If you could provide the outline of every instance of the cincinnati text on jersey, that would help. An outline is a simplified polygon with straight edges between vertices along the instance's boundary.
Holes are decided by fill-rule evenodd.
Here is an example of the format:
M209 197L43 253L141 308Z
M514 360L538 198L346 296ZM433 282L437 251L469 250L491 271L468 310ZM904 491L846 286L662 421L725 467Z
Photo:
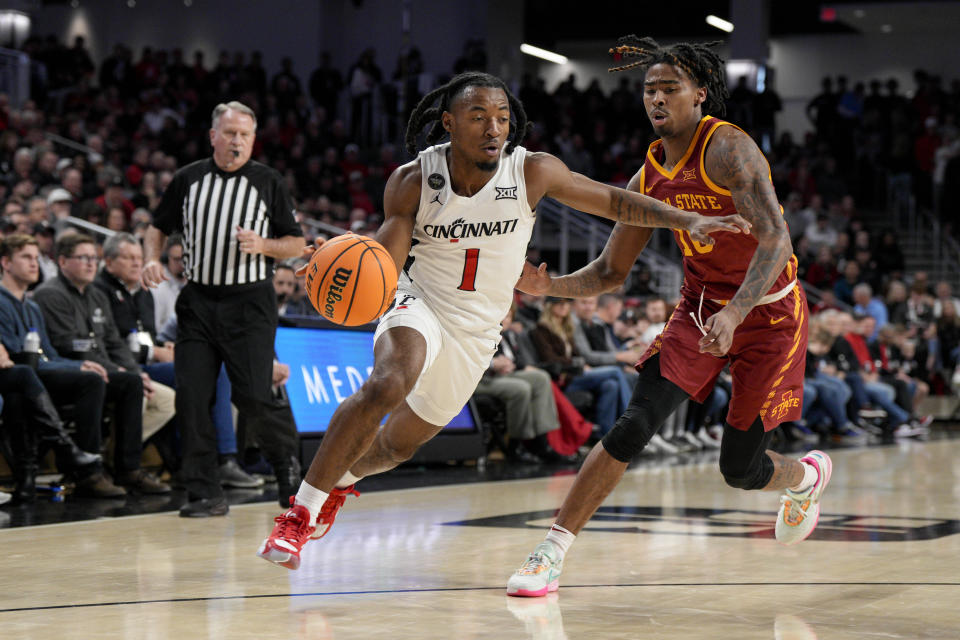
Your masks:
M519 221L519 217L509 220L502 220L487 222L466 222L461 218L448 225L424 225L423 230L426 235L436 238L462 239L466 238L502 235L514 232Z

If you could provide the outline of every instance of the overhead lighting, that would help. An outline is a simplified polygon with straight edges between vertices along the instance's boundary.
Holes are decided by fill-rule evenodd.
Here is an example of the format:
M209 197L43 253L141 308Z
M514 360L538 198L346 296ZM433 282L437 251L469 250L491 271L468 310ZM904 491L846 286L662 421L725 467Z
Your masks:
M888 24L885 24L881 25L880 29L882 33L891 33L893 29L892 25Z
M734 27L733 23L711 14L706 17L706 23L716 28L729 33L733 31Z
M567 64L568 58L565 56L537 47L525 43L520 45L520 49L523 53L549 61L558 64Z

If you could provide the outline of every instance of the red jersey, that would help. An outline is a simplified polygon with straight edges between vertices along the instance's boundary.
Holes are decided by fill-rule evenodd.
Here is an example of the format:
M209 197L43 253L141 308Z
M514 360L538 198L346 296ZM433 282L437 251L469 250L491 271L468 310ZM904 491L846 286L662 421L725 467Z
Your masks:
M668 171L661 164L664 154L661 140L654 141L649 147L640 176L641 192L683 210L693 211L706 216L725 216L737 213L730 191L716 184L707 176L704 163L705 150L712 135L721 126L736 126L711 116L705 116L700 122L690 145L681 159L672 170ZM686 231L674 230L675 239L683 254L684 279L681 295L699 298L705 287L704 297L725 302L732 298L741 285L758 243L752 234L723 232L712 234L714 245L704 245L694 241ZM768 293L782 291L796 276L797 258L792 256Z

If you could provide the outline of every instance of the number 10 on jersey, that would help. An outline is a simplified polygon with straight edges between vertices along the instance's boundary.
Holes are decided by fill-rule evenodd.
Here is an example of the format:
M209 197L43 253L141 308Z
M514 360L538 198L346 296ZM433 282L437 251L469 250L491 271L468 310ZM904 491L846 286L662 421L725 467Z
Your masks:
M475 284L480 248L472 248L470 249L465 249L465 259L461 282L457 289L463 291L476 291Z
M682 250L684 256L690 257L694 255L694 251L699 254L711 253L714 247L713 245L706 245L693 240L686 230L678 229L673 229L676 239ZM693 250L690 249L692 245Z

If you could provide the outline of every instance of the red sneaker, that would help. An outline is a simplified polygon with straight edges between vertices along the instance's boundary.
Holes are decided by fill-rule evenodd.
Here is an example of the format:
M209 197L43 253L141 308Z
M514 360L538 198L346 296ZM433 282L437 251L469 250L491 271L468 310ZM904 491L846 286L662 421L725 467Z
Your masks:
M318 539L326 535L332 526L338 512L345 502L347 495L359 496L360 494L354 488L353 484L343 488L334 488L329 494L317 518L315 530L312 535L312 539Z
M256 553L261 558L292 570L298 569L300 562L300 553L303 547L317 528L309 525L310 517L309 512L306 507L294 504L294 496L290 496L291 509L274 519L276 524L270 536L265 539Z

